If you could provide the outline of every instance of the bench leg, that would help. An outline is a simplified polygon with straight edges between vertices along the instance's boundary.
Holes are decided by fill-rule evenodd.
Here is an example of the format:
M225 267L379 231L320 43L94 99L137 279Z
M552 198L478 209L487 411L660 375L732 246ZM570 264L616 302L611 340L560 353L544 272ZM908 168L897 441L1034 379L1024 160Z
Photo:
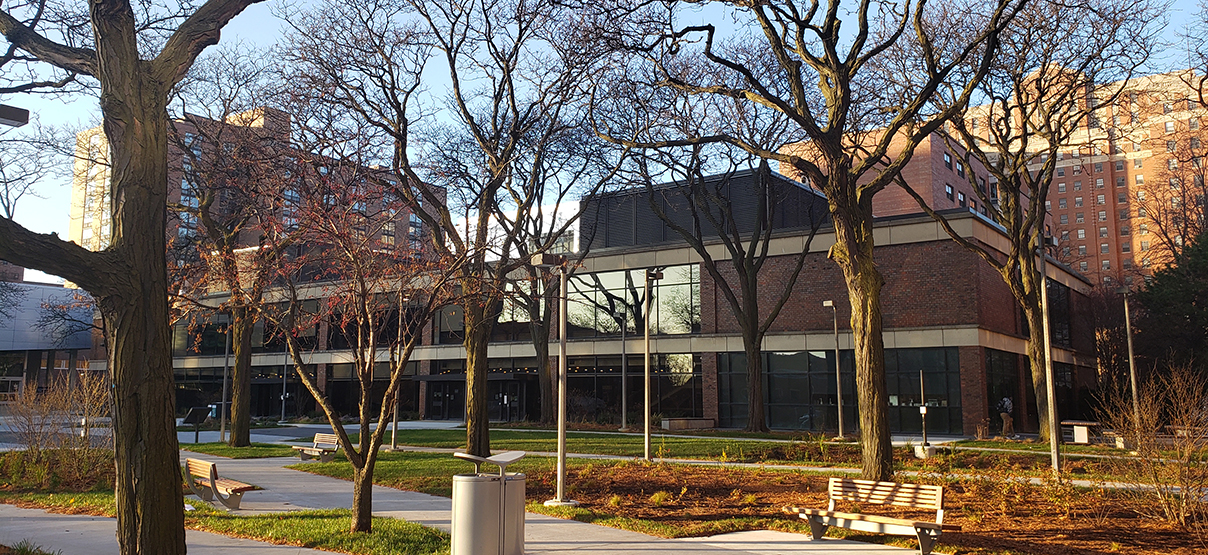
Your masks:
M812 539L815 540L821 540L824 536L828 526L819 519L815 517L809 517L808 519L811 531Z
M205 485L200 486L196 484L196 480L190 477L189 482L190 490L200 499L207 502L211 501L213 497L211 488L204 486Z
M216 496L223 505L233 510L237 510L240 508L241 500L244 493L241 492L237 493L231 493L224 498L220 493L216 493Z
M939 536L939 532L934 530L922 528L916 528L916 533L919 543L920 555L929 555L935 544Z
M321 462L325 463L332 462L334 458L334 452L329 452L325 451L320 454L319 458Z
M301 461L306 461L311 459L312 457L310 454L305 451L299 450L298 453L299 457Z

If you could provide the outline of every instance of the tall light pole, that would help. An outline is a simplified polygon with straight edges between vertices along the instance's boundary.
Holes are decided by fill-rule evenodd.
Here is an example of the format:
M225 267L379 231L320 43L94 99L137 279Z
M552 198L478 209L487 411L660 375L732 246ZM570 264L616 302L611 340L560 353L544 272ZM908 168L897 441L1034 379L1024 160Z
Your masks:
M230 317L228 314L228 320L225 332L225 342L222 393L219 409L220 415L220 442L226 442L226 406L228 394L229 359L230 343Z
M29 111L22 108L0 104L0 125L19 127L28 123L29 119Z
M827 300L823 302L823 307L827 307L832 308L833 315L834 345L834 350L836 366L836 383L838 426L838 433L835 439L841 441L845 439L844 434L844 423L842 397L842 388L840 358L840 349L837 322L837 309L832 300Z
M627 330L628 310L623 306L621 310L621 317L620 321L621 327L621 386L621 425L620 430L624 431L628 431L627 414L627 375L628 371L627 356Z
M648 268L645 273L643 302L645 306L644 315L644 357L645 361L644 382L644 458L647 462L651 461L651 422L652 418L651 409L652 398L651 391L650 323L651 299L651 288L652 282L663 278L663 272Z
M1134 417L1134 426L1139 434L1141 427L1141 416L1139 402L1137 376L1136 374L1130 313L1128 300L1129 288L1125 286L1117 289L1117 292L1123 296L1128 355L1130 383Z
M560 281L559 324L559 355L557 429L557 481L555 498L544 502L545 506L576 506L579 502L566 499L565 491L566 471L566 406L568 366L567 351L568 268L566 258L548 254L538 254L533 256L533 266L540 268L558 268Z
M288 367L288 358L287 361L283 363L282 384L283 387L281 397L281 416L279 424L286 424L286 400L288 397L287 387Z
M1047 288L1047 279L1046 266L1047 248L1050 244L1055 245L1056 239L1043 234L1038 249L1039 259L1039 282L1043 319L1043 345L1045 364L1046 396L1049 408L1049 417L1048 428L1050 439L1050 452L1052 468L1055 476L1060 477L1060 465L1059 450L1060 432L1058 426L1057 410L1054 375L1052 363L1051 327Z

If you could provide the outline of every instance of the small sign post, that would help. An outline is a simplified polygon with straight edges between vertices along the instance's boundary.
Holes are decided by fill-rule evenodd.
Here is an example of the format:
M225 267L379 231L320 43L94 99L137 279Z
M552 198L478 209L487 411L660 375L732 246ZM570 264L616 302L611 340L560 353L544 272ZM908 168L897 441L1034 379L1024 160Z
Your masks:
M199 432L200 424L204 422L208 416L210 411L209 407L193 407L183 420L183 424L192 424L195 428L195 444L199 443Z

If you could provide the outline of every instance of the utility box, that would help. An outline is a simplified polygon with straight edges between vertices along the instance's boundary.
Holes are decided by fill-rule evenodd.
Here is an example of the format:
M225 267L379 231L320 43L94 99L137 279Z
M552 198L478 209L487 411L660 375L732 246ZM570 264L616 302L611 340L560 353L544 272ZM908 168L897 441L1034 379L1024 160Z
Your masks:
M453 475L451 534L451 555L524 555L524 532L526 475L519 473L507 473L505 467L525 456L524 451L511 451L484 458L458 452L453 456L474 462L475 473ZM482 462L499 466L498 474L480 472Z

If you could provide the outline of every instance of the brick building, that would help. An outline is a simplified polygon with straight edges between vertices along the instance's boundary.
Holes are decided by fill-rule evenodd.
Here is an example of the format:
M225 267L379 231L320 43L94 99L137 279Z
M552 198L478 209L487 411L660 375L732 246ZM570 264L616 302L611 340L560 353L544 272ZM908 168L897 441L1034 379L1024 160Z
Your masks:
M256 221L240 233L234 256L251 258L264 233L289 232L304 215L303 194L323 195L324 201L354 215L347 220L354 231L364 234L382 249L419 250L425 232L421 220L391 193L366 185L365 174L380 170L342 166L338 161L300 152L290 146L290 115L269 107L229 115L222 121L191 115L174 121L168 148L168 194L169 212L166 233L176 267L197 260L201 229L197 216L188 210L198 208L201 197L213 194L216 217L230 217L244 203L253 203L258 193L269 196L276 211L255 212ZM226 339L221 330L226 321L223 315L199 314L192 322L179 322L173 331L173 350L179 410L219 402ZM93 251L107 248L111 234L111 201L109 190L108 148L103 131L96 127L77 134L77 155L74 169L69 239ZM253 331L252 412L256 415L279 414L282 386L291 394L291 415L310 410L303 387L294 377L282 344L274 344L260 322ZM342 400L337 406L345 410L352 401L353 379L338 355L317 365L325 391ZM223 301L225 286L221 280L212 280L200 303L216 305ZM327 350L332 335L326 326L316 332L315 347ZM94 367L105 368L104 351L96 347L90 355ZM319 245L306 237L294 242L299 252Z
M583 200L582 244L590 251L570 280L569 339L569 412L571 419L618 422L624 373L632 421L637 421L642 395L643 282L646 269L661 268L664 278L653 285L650 318L654 412L659 415L710 418L722 427L742 427L746 417L745 357L738 328L711 278L699 268L699 257L650 210L645 188ZM1026 356L1027 334L1019 311L1000 277L978 257L959 246L929 217L917 213L878 218L876 257L886 279L883 298L891 429L907 432L920 430L920 369L929 412L928 430L935 433L971 434L991 420L993 403L1006 395L1014 398L1021 430L1037 429L1037 421ZM825 221L825 202L815 193L788 178L776 176L773 254L760 278L770 286L780 282L793 253L801 252L812 223L821 223L794 291L764 344L765 400L769 425L777 429L834 430L836 418L835 347L832 322L837 315L846 421L857 422L847 295L838 268L825 256L834 239ZM460 309L448 308L425 331L424 345L417 348L402 389L401 409L429 419L464 418L465 372ZM1050 265L1056 373L1062 418L1080 417L1094 387L1093 332L1082 315L1090 282L1056 265ZM490 416L494 420L536 419L540 406L536 356L522 311L506 305L489 347ZM222 338L216 331L201 334L202 354L178 353L179 379L189 384L192 397L178 401L183 407L203 403L220 389ZM319 325L311 358L330 398L352 400L347 350L332 338L330 326ZM269 415L279 409L280 370L290 368L281 346L265 341L253 357L253 366L263 371L257 379L266 401L253 404ZM964 236L1001 252L1007 246L1004 236L970 206L944 211L954 228ZM674 214L683 201L670 187L656 192L665 209ZM752 199L744 196L734 212L748 215ZM934 183L944 184L946 168L942 151L936 153L942 170ZM289 414L307 410L292 402ZM707 242L717 234L698 229ZM822 305L832 299L837 312Z
M1058 259L1097 283L1112 281L1132 282L1134 277L1149 274L1152 267L1169 263L1175 250L1204 229L1205 153L1204 143L1208 138L1200 124L1208 112L1200 102L1197 86L1204 77L1188 70L1135 78L1127 81L1099 85L1096 90L1121 93L1113 103L1101 98L1093 117L1089 117L1061 149L1046 203L1060 244ZM971 108L972 117L984 117L985 107ZM1038 155L1036 169L1045 158Z

